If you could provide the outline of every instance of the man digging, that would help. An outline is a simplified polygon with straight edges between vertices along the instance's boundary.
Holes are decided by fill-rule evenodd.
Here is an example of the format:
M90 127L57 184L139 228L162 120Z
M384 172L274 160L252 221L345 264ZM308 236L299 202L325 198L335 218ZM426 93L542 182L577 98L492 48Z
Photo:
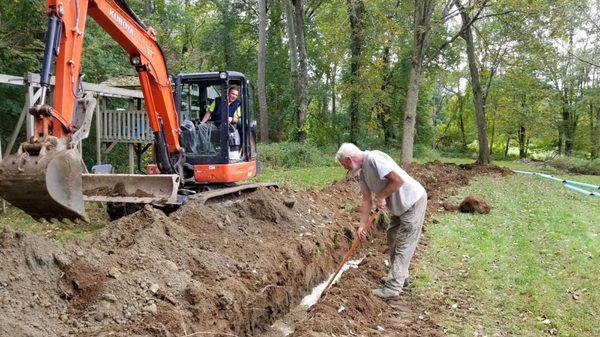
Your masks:
M421 184L411 177L402 169L396 163L390 156L380 151L362 151L352 143L343 143L337 152L336 158L345 169L354 172L361 170L359 179L362 196L362 204L360 214L360 225L356 234L363 239L368 235L365 229L374 198L375 208L382 209L387 205L392 217L387 232L387 239L390 256L390 270L385 278L385 287L371 290L373 294L385 300L398 298L408 278L410 261L416 248L421 232L427 204L427 194Z

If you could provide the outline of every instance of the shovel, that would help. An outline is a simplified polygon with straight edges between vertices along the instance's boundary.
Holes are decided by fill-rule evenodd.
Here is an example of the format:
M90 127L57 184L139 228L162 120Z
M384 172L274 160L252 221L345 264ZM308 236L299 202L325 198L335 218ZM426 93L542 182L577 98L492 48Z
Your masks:
M361 240L362 240L360 236L357 236L356 238L338 266L338 267L326 286L323 292L323 296L331 286L336 277L341 270L345 264L355 252L360 244ZM369 218L365 226L365 232L367 232L373 223L376 217L379 213L378 209L372 210Z

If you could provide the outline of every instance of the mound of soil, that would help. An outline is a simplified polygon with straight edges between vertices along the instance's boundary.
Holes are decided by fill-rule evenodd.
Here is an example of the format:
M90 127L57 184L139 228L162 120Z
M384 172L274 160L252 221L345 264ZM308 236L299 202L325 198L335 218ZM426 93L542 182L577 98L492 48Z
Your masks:
M482 214L488 214L492 207L490 203L484 198L479 196L469 195L463 199L463 201L459 204L454 204L449 201L444 202L443 205L444 209L450 211L454 211L458 210L464 213L472 213L476 212Z
M258 336L277 318L282 316L298 303L302 296L331 273L351 243L358 220L359 190L355 180L338 181L323 189L310 189L305 191L260 189L244 198L203 205L189 203L169 215L150 207L118 220L78 241L65 244L41 236L4 230L0 235L0 336L168 336L215 335ZM293 336L370 335L409 336L442 334L442 329L423 315L420 299L407 296L394 303L385 303L369 293L387 269L383 262L387 257L384 232L374 232L361 250L366 259L358 270L352 270L315 306L297 329ZM481 173L503 173L502 170L486 167L463 167L438 163L409 166L408 171L425 186L429 195L429 211L437 211L449 189L467 183L471 177Z

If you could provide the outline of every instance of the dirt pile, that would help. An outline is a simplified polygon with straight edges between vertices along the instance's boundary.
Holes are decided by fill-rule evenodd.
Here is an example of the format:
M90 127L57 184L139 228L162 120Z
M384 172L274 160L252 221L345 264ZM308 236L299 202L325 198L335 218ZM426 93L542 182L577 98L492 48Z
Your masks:
M298 303L302 296L334 269L351 242L358 219L357 207L360 202L357 183L341 180L322 190L312 189L305 191L260 189L244 198L205 205L189 203L168 216L150 207L114 222L82 239L66 244L34 235L4 230L0 236L0 336L171 336L232 334L238 336L260 335L267 326ZM441 328L426 319L420 319L419 302L409 296L391 305L375 298L369 293L386 270L384 263L386 256L383 232L374 233L366 249L367 257L359 269L347 272L340 284L312 309L294 336L343 335L411 335L409 331L439 333ZM434 163L411 166L408 171L424 184L431 198L430 205L441 203L449 188L458 186L483 170Z
M115 222L86 238L64 246L55 241L34 235L3 231L0 249L0 335L23 336L56 336L69 335L94 336L107 334L127 336L160 336L183 335L195 332L227 332L239 335L252 335L264 329L275 317L283 314L335 264L331 251L347 249L353 214L341 208L341 200L333 195L349 195L354 188L352 184L341 182L321 191L260 190L243 199L208 205L189 203L169 216L151 207Z
M492 207L490 203L484 198L479 196L471 195L467 195L459 204L455 204L450 201L445 201L443 204L444 209L450 211L458 211L465 213L472 213L476 212L482 214L488 214Z

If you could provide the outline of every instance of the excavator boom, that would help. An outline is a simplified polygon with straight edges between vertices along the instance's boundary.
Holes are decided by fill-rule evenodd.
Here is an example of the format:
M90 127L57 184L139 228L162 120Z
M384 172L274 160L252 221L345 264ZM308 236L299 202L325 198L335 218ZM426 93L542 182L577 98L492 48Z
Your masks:
M42 88L42 93L38 103L31 107L30 112L34 118L34 136L21 145L17 153L7 156L0 164L0 196L35 218L81 220L88 221L83 204L84 188L88 191L95 188L82 186L82 161L76 149L77 142L81 140L74 136L78 126L73 125L78 100L82 100L81 83L81 61L86 20L89 14L129 55L131 63L138 73L149 119L155 138L155 153L160 173L175 174L175 164L171 158L183 157L179 142L179 122L166 65L162 52L156 41L156 35L153 29L145 26L123 0L46 0L46 7L49 18L40 83ZM50 74L53 63L55 67L54 99L52 105L45 103L50 84ZM173 186L153 190L171 193L178 180L167 177L161 181L172 181ZM138 179L138 185L145 184Z

